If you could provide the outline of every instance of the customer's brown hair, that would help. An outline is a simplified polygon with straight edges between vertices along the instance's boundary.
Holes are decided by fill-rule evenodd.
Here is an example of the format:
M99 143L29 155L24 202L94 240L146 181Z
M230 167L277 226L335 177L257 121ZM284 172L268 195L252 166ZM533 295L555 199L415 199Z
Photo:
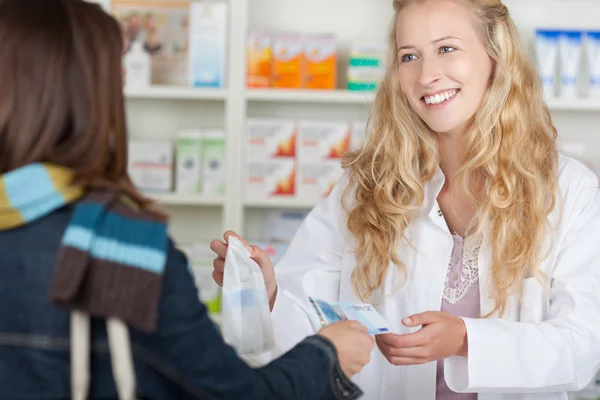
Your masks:
M75 181L88 187L101 187L118 189L144 207L150 203L134 188L127 174L127 128L124 108L122 66L123 36L118 22L97 5L80 0L0 0L0 174L31 163L44 162L71 168L75 173Z

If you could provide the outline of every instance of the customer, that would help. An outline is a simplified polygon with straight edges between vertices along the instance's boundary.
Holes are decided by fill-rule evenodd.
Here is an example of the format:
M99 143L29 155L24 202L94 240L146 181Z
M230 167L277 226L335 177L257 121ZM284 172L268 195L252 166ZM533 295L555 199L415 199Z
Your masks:
M390 65L375 100L366 145L345 158L346 175L328 197L310 213L275 270L258 248L253 251L264 272L278 344L284 350L313 332L306 295L329 301L369 301L376 305L389 322L393 334L377 335L378 348L371 363L355 379L369 400L567 399L567 392L582 389L595 375L600 364L600 201L597 177L581 163L557 153L557 133L543 98L541 82L506 6L499 0L394 0L393 28L389 40ZM219 282L227 244L215 240L215 277Z
M281 358L262 368L251 369L225 344L199 299L185 258L169 239L164 219L132 185L127 175L127 136L122 89L121 62L123 42L118 23L97 6L81 0L0 0L0 249L2 256L0 271L0 400L70 398L70 373L80 373L70 366L70 323L72 310L93 314L90 399L116 398L104 320L109 317L129 324L139 398L172 400L177 399L354 399L361 391L347 379L367 364L374 341L358 323L348 321L330 326L307 338Z

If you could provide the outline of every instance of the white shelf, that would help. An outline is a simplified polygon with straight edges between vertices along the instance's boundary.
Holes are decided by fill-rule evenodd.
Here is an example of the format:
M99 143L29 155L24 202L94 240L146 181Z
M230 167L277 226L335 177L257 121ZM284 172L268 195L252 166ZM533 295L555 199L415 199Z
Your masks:
M561 111L600 111L600 100L595 100L583 98L573 99L562 99L558 98L556 99L550 99L546 101L550 110Z
M244 203L246 207L259 208L268 208L299 209L311 209L317 205L318 201L316 200L303 199L293 198L276 197L272 198L258 199L251 200L253 199L248 200Z
M154 193L145 193L145 195L157 201L162 205L185 206L221 206L225 203L223 197L213 196L209 196L189 194L165 193L166 194Z
M209 88L203 88L180 86L153 85L146 88L125 88L125 97L131 99L163 99L186 100L218 100L223 101L227 98L227 93L226 89L219 88L215 89Z
M251 101L276 102L282 101L287 102L320 103L343 104L367 104L373 101L374 93L370 92L359 92L344 90L316 90L294 89L249 89L247 92L247 99Z
M372 92L356 92L345 90L327 90L281 89L249 89L247 92L247 99L251 101L273 102L310 103L351 104L368 104L373 101L375 94ZM600 111L600 100L593 100L584 98L572 99L558 99L549 99L547 102L549 109L557 111Z

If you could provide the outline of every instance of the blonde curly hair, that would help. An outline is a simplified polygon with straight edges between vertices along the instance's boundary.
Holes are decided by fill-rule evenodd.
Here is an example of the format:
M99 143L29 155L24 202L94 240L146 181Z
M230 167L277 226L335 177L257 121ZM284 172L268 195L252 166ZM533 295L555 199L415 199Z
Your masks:
M485 228L489 242L493 244L491 269L493 281L491 295L497 306L486 316L505 313L508 298L519 290L524 279L530 276L540 277L539 265L545 256L542 247L550 229L548 215L556 206L558 153L556 144L557 133L543 98L543 93L536 69L523 45L507 7L499 0L455 0L471 8L475 16L475 28L494 65L488 89L464 139L464 162L455 179L462 184L475 202L478 213L469 230L471 236L480 236ZM424 201L424 183L433 177L440 161L437 139L430 128L418 117L399 87L395 28L391 28L389 40L389 61L386 74L376 95L369 123L369 133L363 148L346 154L343 163L350 180L346 194L353 193L352 206L344 200L344 206L348 214L348 229L355 239L357 264L352 276L353 285L358 297L365 299L381 286L391 262L406 275L406 267L400 259L398 244L403 240L408 241L407 228ZM429 0L394 0L394 26L400 12L409 5Z

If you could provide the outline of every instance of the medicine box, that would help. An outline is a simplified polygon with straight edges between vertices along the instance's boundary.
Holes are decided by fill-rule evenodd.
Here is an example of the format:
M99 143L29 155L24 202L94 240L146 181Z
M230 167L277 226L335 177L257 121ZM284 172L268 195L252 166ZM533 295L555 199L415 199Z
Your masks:
M362 147L366 138L367 125L367 121L363 120L356 120L351 122L351 146L350 146L352 150L356 150Z
M338 57L336 48L337 44L335 37L331 36L310 36L305 39L305 52L304 87L308 89L327 89L331 90L336 88L337 74L337 61Z
M212 0L206 1L195 1L190 3L189 24L189 56L188 60L189 82L192 86L201 87L223 87L225 83L227 40L227 22L228 10L227 2Z
M247 150L247 160L264 160L269 158L292 157L296 157L296 124L294 120L284 119L248 119L246 128Z
M201 193L202 171L202 162L201 158L202 148L202 133L198 130L186 130L178 133L175 145L175 160L176 164L175 171L175 192L185 194Z
M261 161L248 161L245 182L245 197L249 199L262 199L275 196L294 196L296 183L296 161L292 158L280 158Z
M225 132L218 130L209 130L203 132L202 137L201 153L202 167L202 194L209 196L221 196L225 194L226 170L225 165L226 147Z
M265 232L265 237L268 241L289 243L293 238L308 214L308 211L284 210L269 210L266 216Z
M270 34L262 30L251 30L249 34L247 46L247 56L248 60L247 73L247 86L251 88L266 88L270 86L272 53L272 42Z
M272 70L271 82L273 87L278 88L302 88L302 69L304 62L303 39L300 35L288 34L280 34L275 37L274 42Z
M301 120L298 124L298 153L300 162L319 161L330 159L339 159L349 150L351 141L350 124L346 121L321 121Z
M328 196L333 188L342 176L344 171L339 160L324 161L309 163L299 163L298 169L297 188L297 197L306 200L311 200L318 201Z
M128 150L128 171L133 183L139 190L149 192L170 192L172 188L173 162L173 146L170 141L158 140L130 140Z

